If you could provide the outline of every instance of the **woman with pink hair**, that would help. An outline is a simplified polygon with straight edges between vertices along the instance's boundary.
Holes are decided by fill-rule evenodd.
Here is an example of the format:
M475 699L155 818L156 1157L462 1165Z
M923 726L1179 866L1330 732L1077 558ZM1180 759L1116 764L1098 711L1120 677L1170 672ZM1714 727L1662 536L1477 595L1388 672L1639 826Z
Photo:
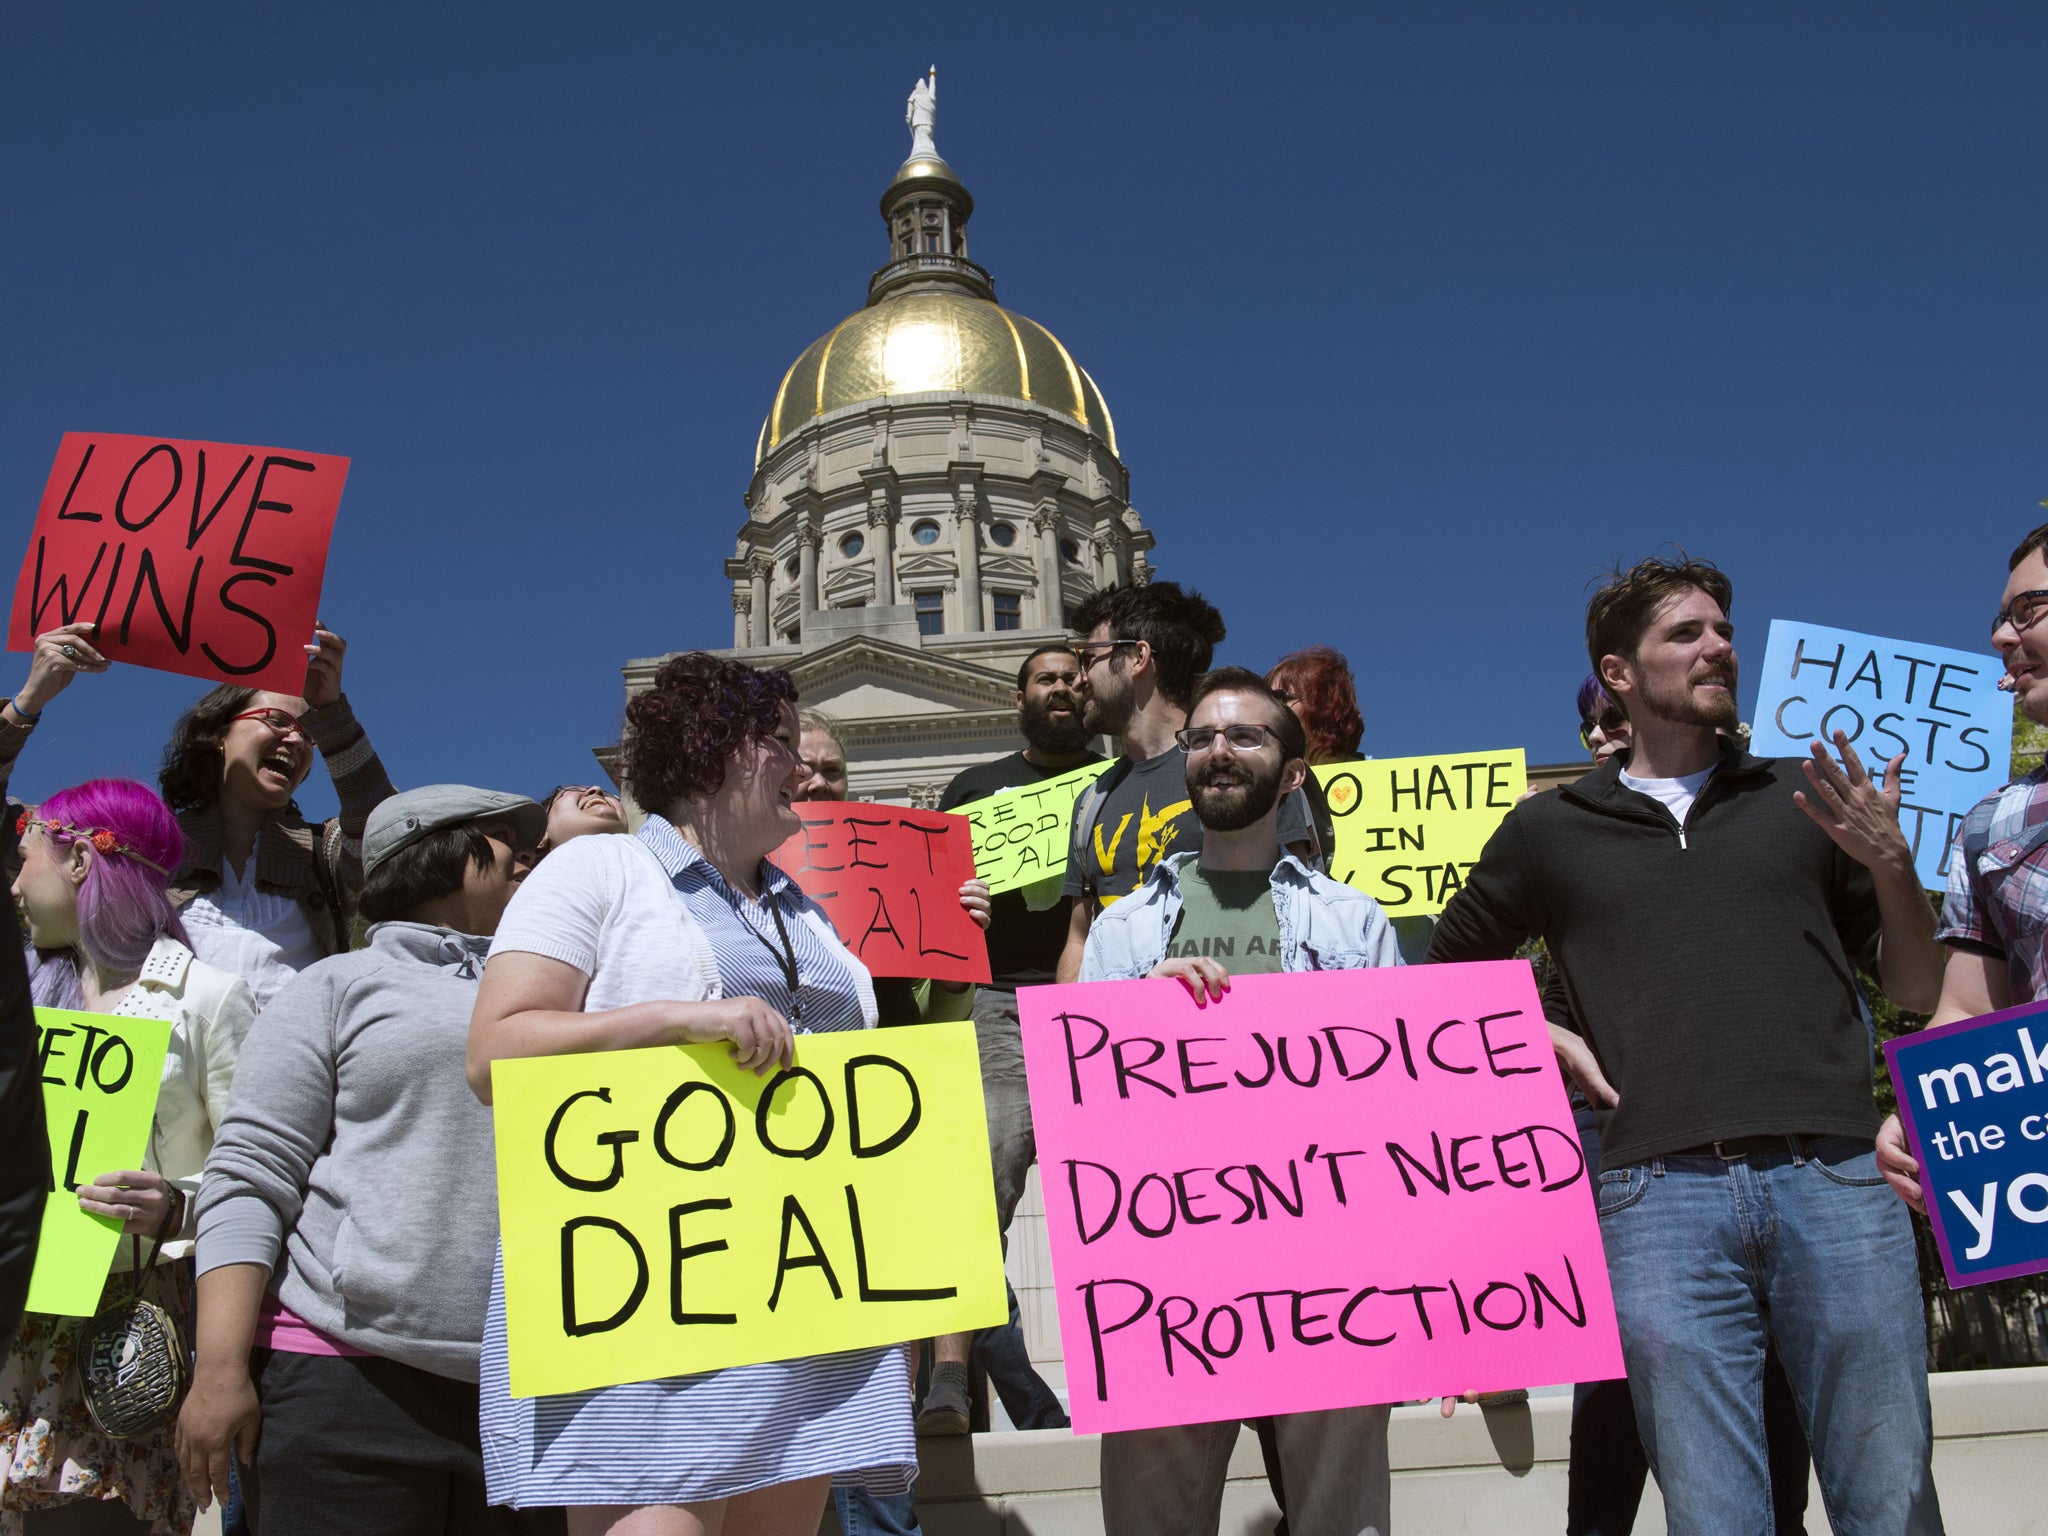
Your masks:
M17 816L21 863L11 891L28 936L31 997L39 1007L169 1021L172 1027L157 1107L141 1168L100 1171L77 1187L82 1210L120 1222L123 1235L140 1240L119 1248L101 1307L127 1297L142 1244L160 1243L139 1291L178 1318L191 1308L191 1204L216 1127L225 1113L239 1048L256 1012L248 983L195 959L166 887L185 850L178 823L160 796L135 781L102 779L63 791ZM190 1531L195 1505L180 1483L171 1422L148 1434L116 1441L97 1429L80 1394L74 1360L82 1319L30 1314L0 1368L0 1531L148 1531L163 1536Z

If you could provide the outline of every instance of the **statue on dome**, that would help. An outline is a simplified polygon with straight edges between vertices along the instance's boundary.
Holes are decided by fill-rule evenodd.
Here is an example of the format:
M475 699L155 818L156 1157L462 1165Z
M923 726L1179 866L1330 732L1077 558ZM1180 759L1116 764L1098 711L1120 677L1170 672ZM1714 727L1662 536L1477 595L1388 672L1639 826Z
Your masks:
M933 138L936 114L936 68L934 64L926 78L917 80L908 98L905 121L912 131L913 138L910 158L938 158Z

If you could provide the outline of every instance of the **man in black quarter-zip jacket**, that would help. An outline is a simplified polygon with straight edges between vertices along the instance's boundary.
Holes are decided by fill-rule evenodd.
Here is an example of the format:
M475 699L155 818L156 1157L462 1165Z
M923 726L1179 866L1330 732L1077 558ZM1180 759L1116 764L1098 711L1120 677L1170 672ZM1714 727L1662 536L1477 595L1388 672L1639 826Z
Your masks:
M1809 1430L1814 1461L1836 1530L1857 1533L1938 1533L1918 1270L1911 1228L1875 1166L1872 1041L1858 1007L1854 964L1871 963L1901 1006L1925 1011L1937 996L1943 957L1898 819L1898 759L1879 786L1841 735L1839 764L1816 742L1812 762L1756 759L1716 733L1736 725L1731 585L1710 563L1648 560L1604 585L1588 606L1588 651L1605 689L1630 715L1632 754L1512 811L1443 915L1427 955L1432 962L1504 958L1532 935L1547 940L1579 1031L1551 1024L1559 1061L1595 1105L1613 1105L1598 1183L1598 1207L1639 1424L1673 1536L1731 1536L1768 1530L1771 1505L1760 1387L1767 1334L1774 1336Z

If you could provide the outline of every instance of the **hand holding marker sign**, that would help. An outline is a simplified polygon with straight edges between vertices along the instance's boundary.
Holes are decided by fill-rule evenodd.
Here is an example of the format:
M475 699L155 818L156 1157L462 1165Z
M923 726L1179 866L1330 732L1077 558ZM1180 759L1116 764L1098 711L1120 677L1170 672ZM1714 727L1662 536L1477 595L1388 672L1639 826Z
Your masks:
M985 934L961 906L960 886L976 876L968 822L958 815L860 803L812 801L796 806L804 825L770 857L825 909L840 937L874 975L986 983L991 978Z
M1928 1029L1884 1044L1885 1056L1926 1197L1926 1206L1951 1288L2048 1271L2048 1001Z
M971 826L976 871L993 894L1042 882L1065 872L1072 815L1079 794L1112 765L1101 761L1034 784L1013 788L957 807Z
M313 634L330 535L350 463L346 458L265 448L106 434L68 433L61 442L17 584L9 631L9 650L30 651L38 635L65 623L94 621L93 644L108 659L295 695L306 683L302 638Z
M53 1315L89 1317L95 1313L119 1244L122 1222L80 1210L76 1191L107 1171L140 1168L147 1149L171 1033L169 1022L37 1008L38 1055L55 1188L47 1198L27 1303L28 1311Z
M1237 977L1224 999L1198 1011L1180 982L1156 980L1026 988L1018 993L1076 1430L1092 1432L1214 1421L1621 1374L1619 1342L1589 1179L1528 964L1511 962Z
M1008 1316L974 1028L964 1022L801 1036L796 1066L764 1079L735 1066L724 1043L497 1061L492 1068L498 1185L512 1394L525 1397L884 1344L996 1324Z
M1946 889L1948 852L1956 828L1972 806L2010 777L2012 700L1997 688L2003 664L1989 656L1785 620L1773 620L1770 628L1750 747L1757 756L1804 757L1815 739L1831 746L1837 730L1846 735L1876 780L1892 757L1904 754L1900 823L1924 887Z
M1439 913L1464 883L1487 840L1526 790L1525 756L1521 748L1502 751L1325 764L1313 770L1323 785L1336 837L1329 868L1332 876L1374 897L1391 917Z

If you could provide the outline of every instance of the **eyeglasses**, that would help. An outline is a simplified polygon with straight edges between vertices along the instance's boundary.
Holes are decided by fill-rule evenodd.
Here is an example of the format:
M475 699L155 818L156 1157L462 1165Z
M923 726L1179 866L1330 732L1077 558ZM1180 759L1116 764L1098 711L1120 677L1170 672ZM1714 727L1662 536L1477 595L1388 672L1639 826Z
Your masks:
M162 875L169 875L166 869L143 855L131 845L122 842L116 833L107 828L83 829L75 825L37 817L32 810L24 809L16 818L15 829L17 839L33 828L43 828L46 834L64 841L84 839L102 856L120 856L131 858Z
M1176 733L1175 740L1187 753L1196 754L1208 751L1220 733L1228 749L1234 752L1258 750L1269 736L1278 744L1278 733L1266 726L1250 723L1239 723L1223 727L1189 727Z
M2000 629L2010 624L2016 633L2023 633L2048 615L2048 589L2032 589L2017 594L1996 617L1992 630L1994 640Z
M1075 653L1081 661L1081 674L1084 679L1089 675L1096 664L1112 655L1119 648L1143 643L1137 640L1121 639L1101 643L1097 645L1085 643L1076 647Z
M1621 710L1609 710L1601 714L1597 720L1583 720L1579 734L1582 746L1588 750L1593 750L1592 734L1597 728L1609 741L1628 724L1627 716Z
M273 707L245 711L230 718L232 722L251 718L259 721L281 737L295 733L310 741L310 733L299 719L285 710Z

